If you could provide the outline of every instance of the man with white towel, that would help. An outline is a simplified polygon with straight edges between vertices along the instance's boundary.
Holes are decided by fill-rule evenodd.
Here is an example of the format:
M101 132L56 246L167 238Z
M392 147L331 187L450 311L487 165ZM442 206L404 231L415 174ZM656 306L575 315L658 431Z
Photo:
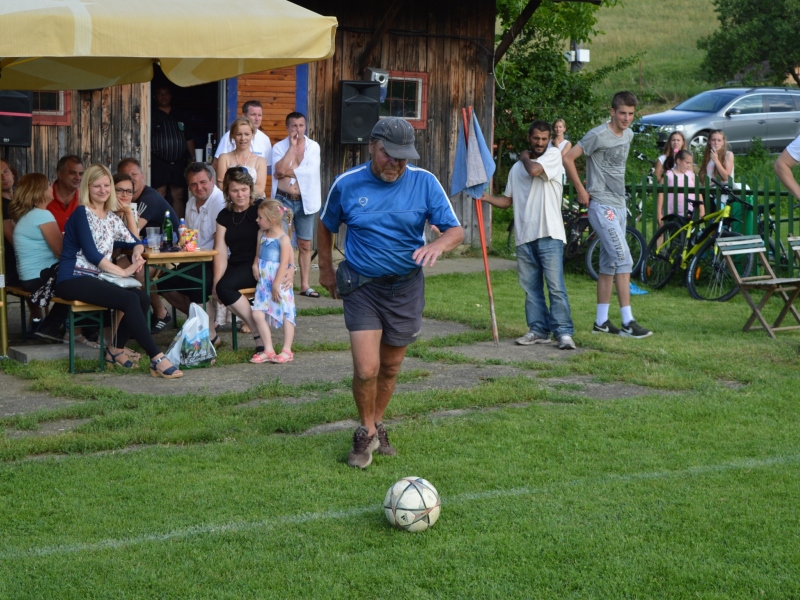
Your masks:
M300 295L315 298L319 298L319 293L309 286L309 274L311 262L311 242L313 237L315 217L321 207L320 145L305 135L306 129L306 117L300 112L291 112L286 118L287 138L275 144L272 150L273 177L272 182L272 196L293 211L298 250L298 262L300 277Z

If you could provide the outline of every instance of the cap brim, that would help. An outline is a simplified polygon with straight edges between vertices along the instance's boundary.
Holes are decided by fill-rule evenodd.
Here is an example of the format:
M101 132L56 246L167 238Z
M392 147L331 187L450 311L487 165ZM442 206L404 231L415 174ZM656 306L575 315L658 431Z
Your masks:
M411 159L415 160L421 158L413 145L400 145L391 143L385 140L381 140L383 144L383 148L390 157L401 160L407 160Z

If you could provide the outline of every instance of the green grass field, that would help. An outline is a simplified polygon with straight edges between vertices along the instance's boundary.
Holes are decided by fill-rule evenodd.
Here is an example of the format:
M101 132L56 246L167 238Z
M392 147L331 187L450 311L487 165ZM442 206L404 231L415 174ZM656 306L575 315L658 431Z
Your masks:
M293 433L355 414L344 380L317 403L287 404L279 398L310 391L279 385L215 397L195 395L155 398L78 385L64 377L65 364L0 365L6 372L29 378L33 387L80 400L68 407L0 421L5 428L37 428L39 423L82 415L91 420L71 433L23 438L0 435L0 598L795 598L800 596L800 433L800 409L796 401L799 332L785 332L772 341L763 333L741 333L748 310L740 297L726 304L699 304L677 285L633 300L636 318L657 333L643 341L588 334L594 314L594 283L581 276L568 277L577 344L587 350L562 363L519 362L533 377L492 377L493 360L466 359L447 350L452 345L489 339L485 290L482 275L446 275L428 279L427 315L477 326L477 333L419 343L409 353L428 361L470 362L488 373L478 388L397 394L386 417L402 419L392 430L397 458L380 457L363 473L344 466L350 432L299 437ZM414 474L431 480L443 496L442 516L433 529L421 535L389 529L380 506L386 490L399 477ZM511 271L493 275L501 335L509 338L525 331L522 294ZM583 374L593 381L636 384L665 393L612 400L591 400L574 393L580 384L546 387L548 378ZM458 408L470 410L458 417L436 417L434 412ZM241 406L254 397L275 398L265 405ZM242 359L227 351L223 363Z
M657 111L715 85L703 80L700 67L705 53L697 48L697 40L717 30L718 23L711 0L625 0L614 7L598 10L598 28L605 35L599 35L586 46L592 51L589 69L610 65L618 58L644 52L641 61L641 79L639 63L611 76L598 91L609 96L622 89L628 89L644 96Z

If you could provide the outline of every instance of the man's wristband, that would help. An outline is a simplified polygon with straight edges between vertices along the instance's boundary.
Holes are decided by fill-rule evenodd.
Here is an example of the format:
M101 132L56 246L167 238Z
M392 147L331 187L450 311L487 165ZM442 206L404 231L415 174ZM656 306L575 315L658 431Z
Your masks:
M289 264L288 263L287 268L292 267L290 268L294 268L296 269L295 265L293 264Z

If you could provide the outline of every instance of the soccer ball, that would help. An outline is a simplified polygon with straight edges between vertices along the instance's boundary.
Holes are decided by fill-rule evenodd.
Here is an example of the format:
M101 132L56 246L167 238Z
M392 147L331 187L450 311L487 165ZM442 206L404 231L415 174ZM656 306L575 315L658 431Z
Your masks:
M391 486L387 492L384 502L385 513L388 520L392 525L410 532L419 532L424 531L435 524L439 516L441 502L438 492L431 483L421 477L404 477Z

